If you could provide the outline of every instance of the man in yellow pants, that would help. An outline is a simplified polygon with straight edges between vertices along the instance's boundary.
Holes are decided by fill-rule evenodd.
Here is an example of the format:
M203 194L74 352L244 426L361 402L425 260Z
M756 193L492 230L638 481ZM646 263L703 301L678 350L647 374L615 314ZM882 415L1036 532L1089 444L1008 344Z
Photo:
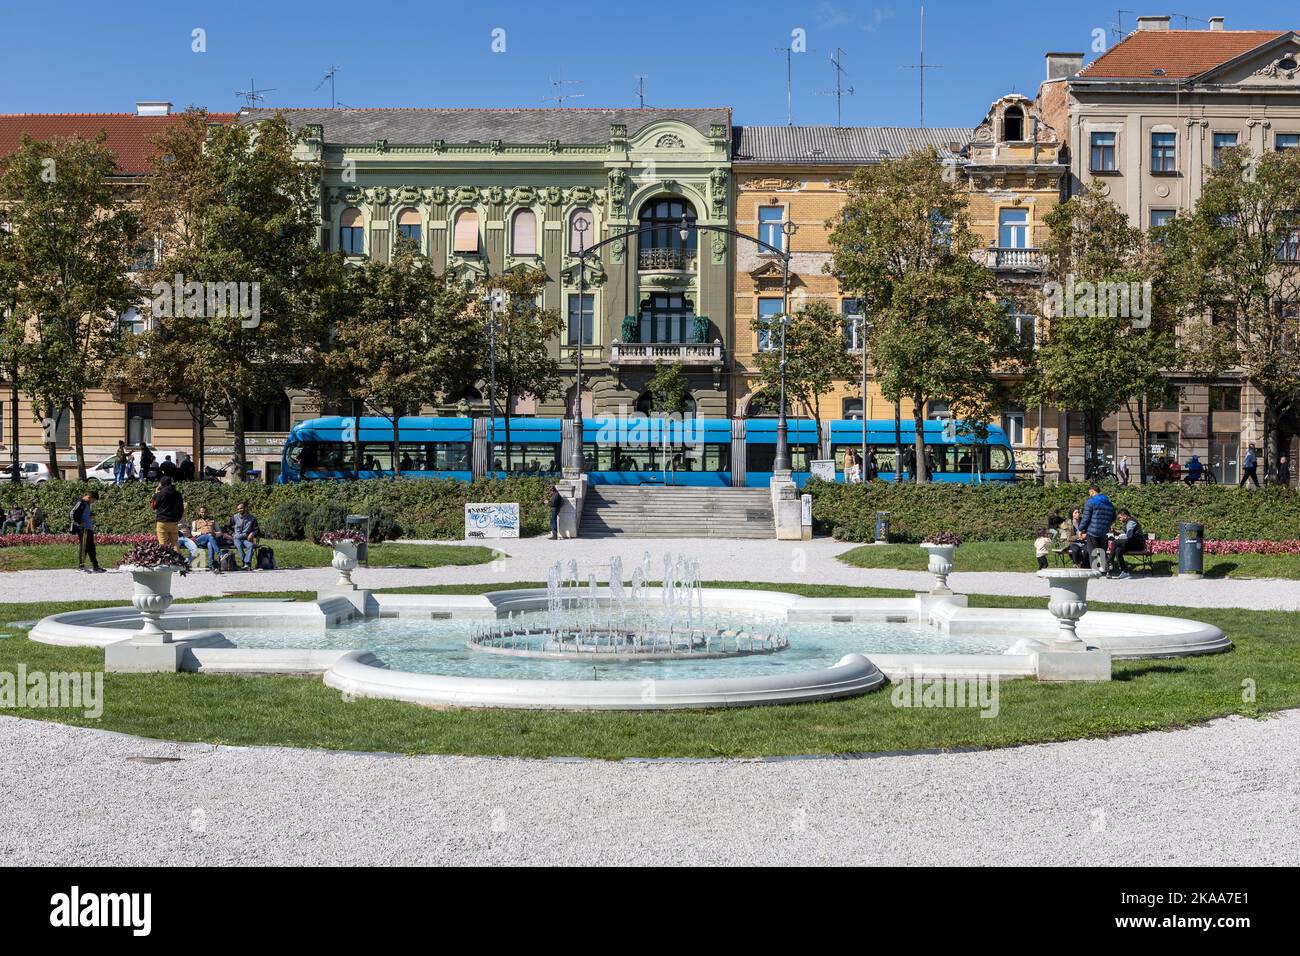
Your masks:
M178 537L179 523L183 517L185 509L183 497L168 475L161 478L155 494L151 500L151 505L156 513L156 536L159 543L174 550L178 549Z

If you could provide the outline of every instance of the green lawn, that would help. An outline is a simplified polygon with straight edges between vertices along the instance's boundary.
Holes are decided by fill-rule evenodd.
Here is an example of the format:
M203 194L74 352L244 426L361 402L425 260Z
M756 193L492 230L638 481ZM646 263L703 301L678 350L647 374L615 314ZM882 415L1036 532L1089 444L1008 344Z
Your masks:
M1035 571L1037 567L1032 541L1020 542L968 542L955 549L954 571ZM1204 556L1204 575L1210 578L1275 578L1300 579L1300 555L1244 555ZM856 567L881 569L926 570L928 555L920 546L912 544L892 544L888 545L866 545L854 548L840 555L839 560ZM1167 576L1177 572L1177 557L1162 556L1153 559L1154 575Z
M1276 612L1161 607L1158 612L1190 616L1222 627L1237 644L1231 653L1197 658L1116 663L1114 680L1108 684L1052 685L1019 680L1001 685L998 717L982 718L976 710L894 708L888 688L857 698L821 703L692 712L564 713L422 709L408 704L371 700L345 701L317 679L186 674L105 676L105 712L98 722L69 711L0 711L152 737L242 745L283 745L348 750L529 756L574 755L602 758L869 752L971 746L1000 746L1183 726L1232 713L1255 717L1269 711L1300 706L1300 641L1295 637L1294 615ZM95 606L87 601L0 606L0 671L14 672L21 662L30 671L96 670L102 668L103 650L37 645L8 625L63 610ZM833 586L771 585L809 596L877 596L891 592ZM1042 599L971 596L974 606L1040 607ZM422 587L425 592L460 593L533 584ZM1097 608L1149 613L1147 607L1095 604ZM1255 688L1256 700L1242 700L1247 681Z
M490 562L494 556L492 549L476 545L424 544L405 544L387 542L370 546L370 566L427 568L456 565L472 565ZM0 548L0 571L37 570L76 567L78 550L75 544L42 545ZM302 541L265 540L264 544L274 548L277 567L322 567L330 564L331 549ZM112 567L118 563L127 550L126 546L103 545L96 548L101 566Z

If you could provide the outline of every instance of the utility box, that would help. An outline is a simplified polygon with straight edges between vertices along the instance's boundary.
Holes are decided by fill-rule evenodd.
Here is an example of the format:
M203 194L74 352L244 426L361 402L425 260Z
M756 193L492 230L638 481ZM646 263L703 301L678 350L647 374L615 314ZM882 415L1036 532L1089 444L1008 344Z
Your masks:
M885 544L889 542L890 522L890 512L886 511L877 511L876 515L874 541L879 544Z
M1200 577L1203 572L1204 532L1204 526L1191 522L1181 522L1179 526L1179 574Z

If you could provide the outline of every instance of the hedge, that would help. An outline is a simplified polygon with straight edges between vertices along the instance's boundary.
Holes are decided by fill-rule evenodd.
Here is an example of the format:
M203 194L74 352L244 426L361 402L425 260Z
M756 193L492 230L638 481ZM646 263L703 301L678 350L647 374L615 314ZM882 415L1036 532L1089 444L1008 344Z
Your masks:
M202 482L178 483L191 516L204 504L218 520L228 520L239 501L246 501L253 515L269 519L279 504L298 501L312 510L325 503L342 506L352 513L376 514L382 508L386 528L398 527L405 538L462 539L464 532L464 505L468 502L520 502L522 536L549 533L549 489L552 482L540 477L513 477L467 483L451 479L386 479L307 482L282 485L248 483L236 486ZM95 509L97 529L105 533L132 533L153 531L154 519L149 503L155 483L135 481L119 486L89 482L51 481L39 486L0 485L0 509L7 511L16 501L29 511L38 503L48 512L47 524L52 532L68 531L68 514L79 497L90 490L98 490L102 496Z
M850 485L811 480L805 490L812 495L815 530L844 541L873 541L876 511L890 511L891 540L914 543L933 533L951 530L967 540L1022 540L1030 537L1054 507L1067 517L1071 508L1082 505L1087 496L1087 484L998 484L968 485L943 482L922 486L877 481ZM1193 521L1204 525L1207 538L1282 541L1300 538L1300 495L1288 488L1242 489L1231 487L1168 483L1137 486L1110 486L1105 489L1117 507L1128 507L1147 531L1161 538L1176 538L1180 521Z

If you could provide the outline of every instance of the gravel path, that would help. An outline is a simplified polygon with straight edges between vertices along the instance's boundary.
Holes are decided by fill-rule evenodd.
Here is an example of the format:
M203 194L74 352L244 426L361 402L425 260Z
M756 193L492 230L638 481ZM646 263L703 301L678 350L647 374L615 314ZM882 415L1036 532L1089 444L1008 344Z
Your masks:
M1073 864L1300 865L1300 710L1265 720L1228 719L1190 730L981 752L820 760L654 762L528 761L513 759L390 756L164 743L42 722L0 717L0 865L423 864Z
M817 583L927 590L934 579L926 572L856 569L835 559L853 546L827 539L802 542L702 539L585 539L557 542L536 538L502 542L500 548L507 556L489 564L431 569L359 569L354 578L360 586L374 588L472 582L545 581L547 568L558 558L578 560L584 579L588 568L600 574L612 555L620 555L627 570L648 550L658 568L665 550L682 551L699 558L704 580ZM1096 600L1197 607L1240 607L1256 609L1300 610L1300 580L1193 580L1175 577L1138 578L1125 581L1092 582L1088 595ZM132 588L128 577L117 572L91 576L71 569L0 573L0 602L87 599L126 599ZM173 581L177 598L220 594L228 591L311 590L331 585L338 575L328 568L215 575L201 571ZM959 592L1046 597L1046 583L1030 573L967 572L950 575L950 583Z

